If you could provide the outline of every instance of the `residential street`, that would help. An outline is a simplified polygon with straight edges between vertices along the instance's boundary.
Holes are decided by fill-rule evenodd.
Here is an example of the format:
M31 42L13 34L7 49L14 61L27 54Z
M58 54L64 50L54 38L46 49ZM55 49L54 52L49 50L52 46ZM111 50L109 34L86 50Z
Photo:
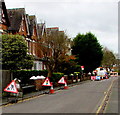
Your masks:
M88 81L79 85L78 85L71 87L67 90L60 90L55 92L57 93L53 94L48 94L40 96L39 96L36 98L30 99L23 102L18 102L17 104L9 105L5 107L3 107L2 112L5 113L94 113L99 112L99 108L101 105L108 90L112 84L113 83L114 88L115 86L117 81L117 77L110 77L112 78L100 81ZM117 101L114 101L115 105L114 113L116 113L118 112ZM114 96L114 100L117 100L117 96ZM105 111L109 113L110 112L107 108L107 111ZM114 89L114 93L117 94L118 92L117 93ZM110 109L110 102L108 108ZM113 81L115 82L114 84Z
M83 115L83 113L87 114L100 115L106 113L109 115L117 115L120 113L118 105L119 105L120 89L119 83L120 77L120 54L119 56L120 46L118 43L118 39L120 35L120 23L117 22L120 20L120 2L113 0L106 0L102 1L88 0L48 0L0 0L1 9L0 32L1 47L0 50L2 54L0 58L1 62L0 67L1 74L0 91L0 114L4 115L29 114L33 115L34 113L48 114L59 113L60 115L74 113Z

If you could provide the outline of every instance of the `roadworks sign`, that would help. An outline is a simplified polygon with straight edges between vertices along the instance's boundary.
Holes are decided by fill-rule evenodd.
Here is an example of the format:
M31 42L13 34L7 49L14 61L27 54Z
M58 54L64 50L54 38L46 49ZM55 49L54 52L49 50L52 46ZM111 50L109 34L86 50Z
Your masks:
M49 78L47 77L42 85L43 86L52 86L52 84L50 82Z
M100 80L100 76L96 76L96 80Z
M91 80L96 80L96 76L91 76Z
M6 92L18 93L18 91L16 87L16 84L14 80L12 80L12 82L3 90Z
M63 76L58 82L58 83L63 84L67 83L66 82Z

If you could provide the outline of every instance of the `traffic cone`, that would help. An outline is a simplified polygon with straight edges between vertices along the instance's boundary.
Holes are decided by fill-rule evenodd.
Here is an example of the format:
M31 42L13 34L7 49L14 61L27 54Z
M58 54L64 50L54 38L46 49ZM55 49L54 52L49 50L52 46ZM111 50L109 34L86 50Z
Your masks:
M64 89L68 89L67 83L65 83Z
M50 90L50 94L54 94L54 92L53 85L52 85Z
M106 79L108 79L108 76L106 74Z
M103 80L103 77L101 77L101 80Z

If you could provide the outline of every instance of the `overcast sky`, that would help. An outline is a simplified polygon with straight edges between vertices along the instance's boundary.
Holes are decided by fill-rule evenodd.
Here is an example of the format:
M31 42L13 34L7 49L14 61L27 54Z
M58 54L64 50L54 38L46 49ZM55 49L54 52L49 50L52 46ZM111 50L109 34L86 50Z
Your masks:
M36 15L37 19L38 22L45 21L47 27L59 27L61 31L62 30L66 31L67 35L72 38L74 38L78 33L82 33L91 32L96 36L101 45L108 47L111 50L116 53L118 52L118 1L120 0L13 0L5 0L6 5L7 9L12 8L25 8L27 13L31 15Z

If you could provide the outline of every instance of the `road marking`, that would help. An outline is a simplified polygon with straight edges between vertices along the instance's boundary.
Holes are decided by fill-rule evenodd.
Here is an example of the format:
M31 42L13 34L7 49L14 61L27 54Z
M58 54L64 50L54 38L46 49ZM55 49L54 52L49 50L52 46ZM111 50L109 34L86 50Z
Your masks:
M11 103L9 103L9 104L1 106L0 107L0 108L5 107L12 105L15 105Z
M20 103L31 100L36 98L41 97L47 94L43 94L41 95L31 97L21 100L20 100L16 103L9 103L5 105L0 106L0 108L5 107L12 105L14 105L18 103ZM70 86L69 88L76 87L78 85L72 85L74 86ZM54 92L59 92L64 90L57 90Z
M5 105L1 105L0 108L5 107L12 105L16 105L15 104L27 101L33 99L46 95L47 94L44 94L36 96L25 98L27 99L20 100L16 103L9 103ZM75 87L76 87L82 83L78 84L74 84L70 86L69 85L69 89ZM65 90L57 90L54 92L58 92L63 91ZM82 82L84 83L88 82L86 81Z
M116 79L114 79L108 89L107 92L104 92L104 95L106 93L105 97L103 99L96 113L96 115L100 113L101 108L102 108L107 96L108 96L108 94L112 87L115 80Z
M44 96L45 94L41 95L31 97L21 100L20 99L17 103L23 102L34 99L40 97Z
M11 105L15 105L15 104L27 101L40 97L44 96L46 94L44 94L40 95L31 97L21 100L20 100L16 103L9 103L5 105L0 106L0 108L10 106Z

